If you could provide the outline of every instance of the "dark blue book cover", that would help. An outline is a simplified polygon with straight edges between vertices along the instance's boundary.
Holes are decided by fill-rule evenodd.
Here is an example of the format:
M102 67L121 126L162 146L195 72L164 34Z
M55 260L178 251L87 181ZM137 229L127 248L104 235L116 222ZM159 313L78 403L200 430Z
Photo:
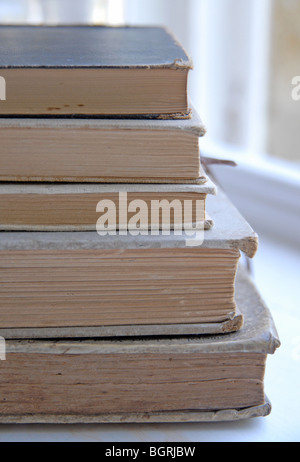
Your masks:
M54 116L79 115L104 116L149 115L184 116L188 113L187 92L187 81L188 73L192 66L190 59L182 47L170 33L163 28L157 27L50 26L0 26L0 75L6 82L6 98L0 102L0 115L41 115Z

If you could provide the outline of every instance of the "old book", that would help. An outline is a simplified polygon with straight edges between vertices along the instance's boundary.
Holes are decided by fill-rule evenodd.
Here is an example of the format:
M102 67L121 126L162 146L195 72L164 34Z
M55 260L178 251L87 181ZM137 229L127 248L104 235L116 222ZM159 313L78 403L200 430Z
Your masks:
M142 184L59 184L5 183L0 184L0 230L47 231L94 231L99 219L107 220L105 211L109 205L115 210L115 229L119 230L122 226L127 228L135 215L141 229L162 228L168 226L172 229L182 226L196 227L203 221L206 230L212 226L212 220L205 216L205 209L206 199L208 194L216 195L216 188L208 178L206 183L202 185L164 185ZM186 207L191 207L188 214Z
M187 93L188 72L192 67L191 60L178 42L163 28L153 27L42 26L0 26L0 74L6 81L6 101L1 102L0 111L1 115L86 116L147 116L186 117L189 112Z
M268 354L274 354L280 343L271 315L246 273L240 273L238 277L237 292L243 303L244 326L240 331L226 335L151 339L147 338L107 340L18 340L6 341L6 361L0 361L0 423L73 423L176 422L229 421L270 415L271 405L265 395L264 375Z
M201 183L205 181L201 173L199 149L199 138L205 134L205 129L197 112L193 109L192 118L187 120L103 119L36 119L0 118L1 153L0 162L0 181L90 182L122 182L179 183L183 181Z
M12 232L2 232L0 242L0 335L6 338L18 338L30 335L31 338L70 337L115 335L145 335L202 333L231 331L240 328L242 320L237 308L235 297L235 278L241 250L253 258L257 249L257 236L248 224L220 191L218 197L210 197L209 213L215 224L209 231L194 233L163 232L134 234L122 232L100 236L95 232L28 233Z

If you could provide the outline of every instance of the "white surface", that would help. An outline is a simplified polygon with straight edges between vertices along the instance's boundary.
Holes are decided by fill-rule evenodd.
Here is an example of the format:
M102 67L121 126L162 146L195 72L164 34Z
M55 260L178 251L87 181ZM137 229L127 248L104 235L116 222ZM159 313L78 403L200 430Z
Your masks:
M0 442L9 441L71 441L136 442L179 442L254 441L273 442L277 441L294 442L300 440L300 401L299 397L300 383L300 315L298 310L300 295L300 252L285 247L278 243L268 241L261 236L260 249L253 262L254 275L258 286L274 317L283 346L274 355L269 357L267 364L266 381L266 392L273 405L273 412L269 417L234 423L187 424L117 425L84 425L62 426L47 425L19 426L0 426Z

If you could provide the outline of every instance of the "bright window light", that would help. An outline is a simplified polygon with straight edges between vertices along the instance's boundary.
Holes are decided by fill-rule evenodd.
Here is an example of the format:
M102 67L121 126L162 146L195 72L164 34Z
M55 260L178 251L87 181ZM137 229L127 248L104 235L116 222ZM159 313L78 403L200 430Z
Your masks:
M122 25L124 22L124 0L108 0L107 15L107 23L111 25Z

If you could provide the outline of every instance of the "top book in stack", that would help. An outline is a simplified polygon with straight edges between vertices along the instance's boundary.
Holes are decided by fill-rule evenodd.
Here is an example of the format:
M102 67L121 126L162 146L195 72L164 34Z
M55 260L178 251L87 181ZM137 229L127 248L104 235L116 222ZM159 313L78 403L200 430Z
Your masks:
M6 100L1 102L0 115L19 116L43 116L134 117L189 118L189 107L187 93L188 72L192 67L191 60L183 49L165 29L157 27L126 27L50 26L1 26L0 31L0 74L6 83Z

